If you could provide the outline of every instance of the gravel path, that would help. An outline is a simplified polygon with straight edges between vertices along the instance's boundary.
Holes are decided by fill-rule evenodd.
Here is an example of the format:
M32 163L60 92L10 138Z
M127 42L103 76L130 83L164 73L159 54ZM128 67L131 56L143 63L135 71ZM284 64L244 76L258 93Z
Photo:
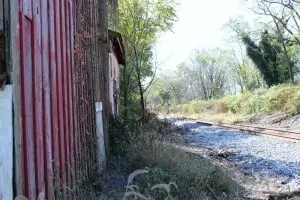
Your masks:
M300 188L300 143L257 135L248 134L237 131L227 130L222 128L218 128L201 124L191 121L181 121L170 119L175 125L183 126L189 133L187 137L187 144L190 146L198 146L212 149L217 152L223 152L221 151L231 152L226 159L237 167L246 175L257 175L261 178L273 181L280 182L284 189L294 190Z

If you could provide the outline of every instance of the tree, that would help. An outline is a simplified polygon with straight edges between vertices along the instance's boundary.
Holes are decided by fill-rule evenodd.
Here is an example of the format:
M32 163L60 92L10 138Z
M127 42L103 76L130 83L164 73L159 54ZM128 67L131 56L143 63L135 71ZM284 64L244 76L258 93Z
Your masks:
M229 36L227 40L229 48L231 48L227 54L227 61L230 68L230 72L231 76L228 76L229 87L231 93L236 94L239 90L243 91L245 90L252 91L258 88L263 87L264 83L263 79L260 72L251 61L247 56L242 39L246 36L249 35L257 37L260 29L251 27L245 20L243 17L239 17L235 18L231 18L224 26L223 29L229 32Z
M255 0L255 8L251 10L255 13L265 17L270 20L268 23L263 23L263 25L269 24L270 30L276 35L276 39L281 49L281 64L286 66L288 71L291 83L295 81L295 77L299 71L297 67L296 59L299 52L298 50L300 43L299 31L300 31L299 21L300 19L300 1L294 0Z
M225 93L226 82L225 61L220 50L216 50L208 51L204 50L198 53L193 60L190 69L191 75L189 78L193 80L197 87L200 95L202 99L210 99L217 96L222 95Z
M156 70L155 64L153 61L153 46L159 33L166 31L171 29L176 18L174 7L175 3L171 0L120 0L119 5L119 31L122 33L124 40L126 52L127 64L124 68L122 74L123 105L125 112L125 118L126 118L128 109L129 93L138 93L141 111L142 119L143 120L145 116L145 101L144 94L150 86L144 84L146 79L150 76L153 81Z
M232 51L232 56L229 56L227 62L231 69L231 73L232 78L235 83L235 84L239 86L241 91L252 91L263 86L263 80L259 71L252 63L246 55L244 54L242 46L240 46L240 51L238 54L238 51L234 49ZM239 53L241 54L239 59L238 55ZM230 79L231 77L229 77L229 81ZM237 92L236 90L235 93Z
M288 66L284 65L282 57L281 58L282 50L278 43L268 32L269 31L264 31L261 36L261 40L258 45L248 36L243 36L243 41L247 48L247 54L249 57L255 64L262 74L266 83L269 87L278 84L288 82L291 78L289 74Z
M286 31L290 39L295 43L299 45L300 43L299 33L300 29L299 21L300 19L300 14L299 10L300 6L300 1L296 0L255 0L256 6L256 8L252 11L258 15L262 15L267 16L271 18L272 22L283 27Z

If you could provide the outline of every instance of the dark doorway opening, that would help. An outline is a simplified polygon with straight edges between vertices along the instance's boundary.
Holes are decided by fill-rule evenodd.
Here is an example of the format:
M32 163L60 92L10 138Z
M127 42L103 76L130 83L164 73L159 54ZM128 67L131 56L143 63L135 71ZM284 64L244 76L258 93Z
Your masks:
M4 0L0 0L0 90L4 89L6 85L11 84L10 77L10 72L8 64L8 56L7 58L8 51L7 46L8 38L7 36L9 35L8 32L5 21L6 22L7 21L6 18L7 18L6 14L8 13L8 8Z

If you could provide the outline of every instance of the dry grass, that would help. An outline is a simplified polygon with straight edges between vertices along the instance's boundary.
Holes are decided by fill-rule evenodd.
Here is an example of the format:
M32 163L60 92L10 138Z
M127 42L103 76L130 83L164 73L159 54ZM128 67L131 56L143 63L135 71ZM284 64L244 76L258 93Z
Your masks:
M184 117L194 119L204 120L207 121L229 123L236 123L244 120L245 116L241 114L235 114L227 112L228 113L219 113L207 111L208 112L204 112L196 114L192 114L188 115L189 114L175 113L169 113L168 116L173 117Z
M133 184L134 186L130 188L131 196L135 194L136 190L145 192L151 196L153 194L149 192L149 185L158 185L167 188L168 183L176 183L179 189L171 190L172 199L188 200L199 199L241 199L237 198L243 190L236 182L232 180L232 174L226 169L216 165L209 160L202 157L201 156L186 152L180 149L165 145L171 135L166 135L162 136L149 128L148 131L137 135L126 148L125 153L123 168L127 174L133 171L147 168L152 172L147 176L146 180ZM163 193L168 196L153 198L158 200L168 198L170 199L170 193ZM136 188L136 184L140 184Z

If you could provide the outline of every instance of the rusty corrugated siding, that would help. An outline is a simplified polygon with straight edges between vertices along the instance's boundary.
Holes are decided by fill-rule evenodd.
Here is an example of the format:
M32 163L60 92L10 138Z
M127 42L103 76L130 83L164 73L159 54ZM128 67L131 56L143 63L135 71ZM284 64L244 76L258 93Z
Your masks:
M106 14L100 13L101 6L98 1L68 0L20 0L11 2L11 30L15 30L11 35L10 41L11 45L10 53L14 79L15 139L16 145L15 150L16 184L17 194L26 196L29 200L35 200L40 193L44 193L47 199L74 199L78 193L77 182L92 177L97 161L96 155L95 112L94 107L96 101L102 101L104 108L103 113L104 129L107 135L108 117L110 113L109 100L109 89L108 57L108 48L105 41L99 40L99 32L108 33L100 28L101 19ZM107 136L104 141L108 144Z
M19 187L17 193L22 194L30 199L36 199L40 193L44 193L47 199L54 199L61 196L65 199L70 199L76 195L75 187L78 174L74 173L82 162L78 156L86 136L87 135L79 136L78 124L79 124L77 116L79 95L89 95L83 92L78 95L77 82L88 82L87 77L79 77L76 73L74 62L74 6L72 0L19 0L19 4L10 5L15 9L17 7L19 12L17 22L19 30L16 40L17 47L20 52L19 56L20 76L21 83L15 87L20 87L20 96L21 108L20 113L15 114L21 116L21 126L18 133L14 133L22 140L18 142L22 144L18 161L15 166L19 168L21 181L17 181L24 186Z

